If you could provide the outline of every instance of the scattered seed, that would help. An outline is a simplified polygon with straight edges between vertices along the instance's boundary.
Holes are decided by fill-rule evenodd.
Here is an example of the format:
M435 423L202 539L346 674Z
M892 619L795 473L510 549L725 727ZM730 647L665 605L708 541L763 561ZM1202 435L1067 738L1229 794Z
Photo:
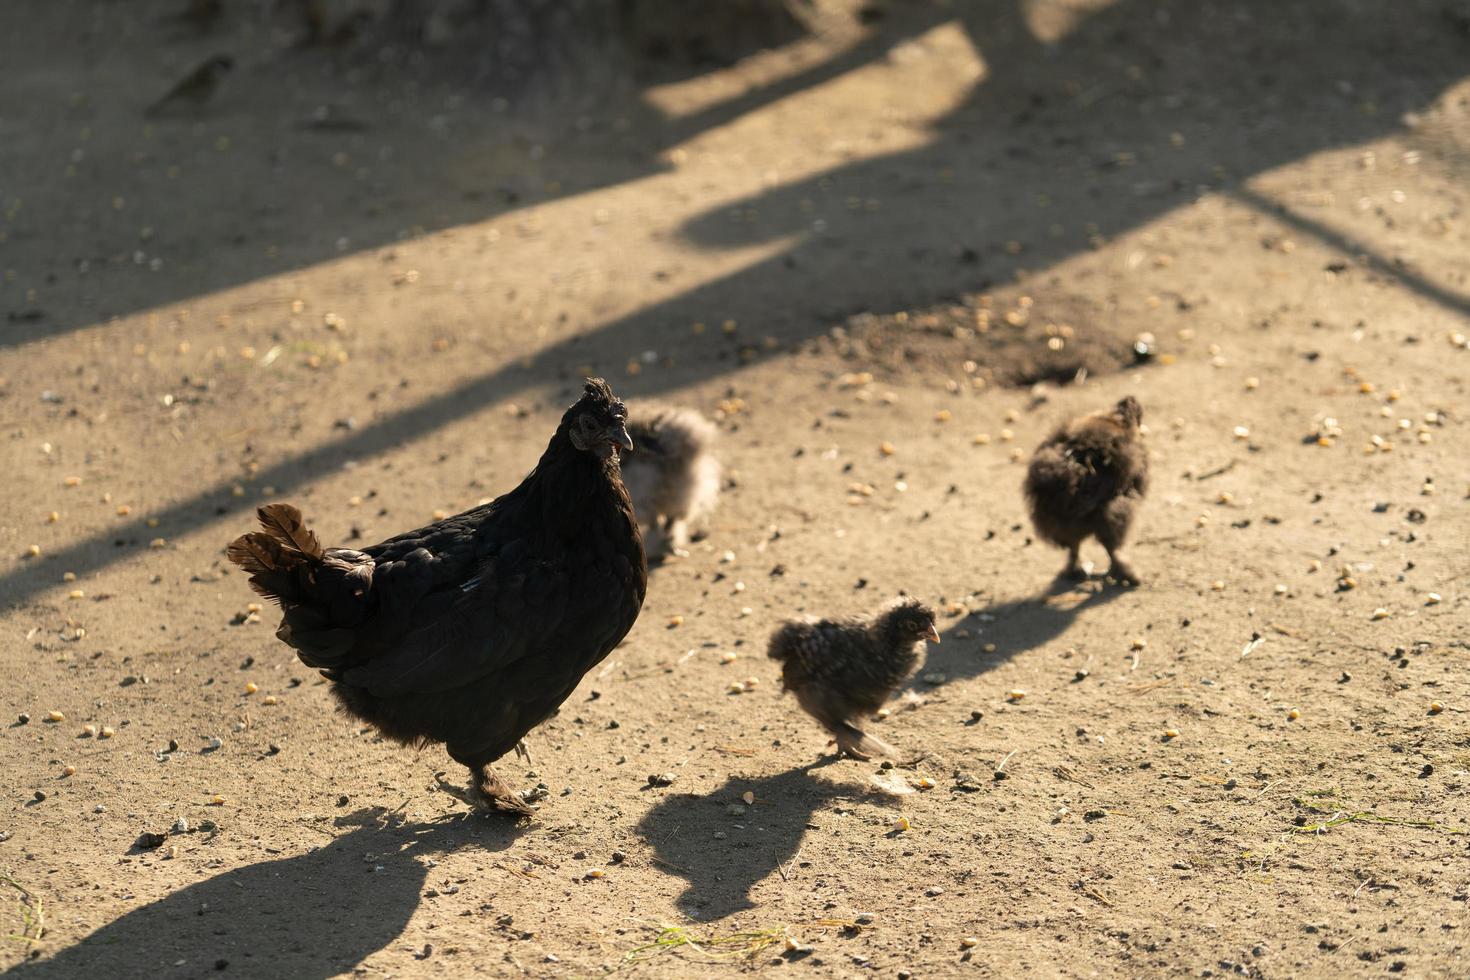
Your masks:
M63 712L53 710L48 712L47 721L53 723L58 723L66 719Z
M943 423L952 420L952 414L950 410L942 409L935 413L934 419L937 422Z
M1428 709L1430 714L1440 714L1444 709L1442 702L1436 700L1431 702Z
M85 594L83 590L79 589L72 589L68 594L69 599L76 600L84 598Z
M723 651L720 656L720 662L723 664L728 664L734 662L739 656L735 651Z
M684 624L684 617L681 615L675 615L670 618L668 626L671 628L675 628Z
M257 684L253 682L247 682L244 688L244 693L247 695L251 695L257 693L259 689Z
M1300 709L1293 708L1288 711L1286 716L1289 721L1295 721L1300 719L1301 715Z
M1146 639L1142 638L1134 638L1130 644L1130 649L1136 651L1145 649L1147 645Z
M1379 607L1374 610L1371 616L1371 621L1377 621L1389 618L1390 614L1385 608Z
M1178 739L1179 735L1178 730L1173 728L1166 728L1163 733L1163 737L1168 740Z
M1242 441L1247 440L1250 436L1250 429L1246 426L1242 425L1234 426L1233 433L1234 439Z
M585 872L584 877L585 879L592 880L600 879L605 876L605 872L602 869L594 868Z
M911 823L907 817L901 816L894 822L893 829L898 832L904 832L911 829Z
M991 436L987 433L979 433L973 436L972 443L975 445L988 445L991 441Z
M1018 702L1024 698L1027 692L1022 689L1013 689L1006 692L1007 699L1013 702Z
M1211 583L1211 589L1214 591L1223 591L1225 588L1225 583L1221 580L1216 580Z

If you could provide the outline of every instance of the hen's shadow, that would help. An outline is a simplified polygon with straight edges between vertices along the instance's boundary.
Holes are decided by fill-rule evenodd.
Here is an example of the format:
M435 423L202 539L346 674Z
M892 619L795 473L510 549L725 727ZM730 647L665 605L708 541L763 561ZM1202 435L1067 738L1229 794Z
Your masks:
M637 829L653 849L658 870L684 878L688 885L675 904L692 919L711 920L754 907L751 890L774 873L786 877L797 874L800 846L814 813L837 800L860 800L888 804L892 801L855 783L813 778L814 771L833 765L853 765L830 758L762 778L732 777L710 794L670 794L644 816ZM744 807L744 813L730 813L731 805ZM754 804L744 803L746 792L753 794ZM716 841L716 832L727 835Z
M520 832L508 822L471 817L416 824L390 824L359 811L355 818L339 818L339 825L359 825L309 853L246 865L190 885L120 917L53 956L20 964L3 974L21 980L105 977L195 978L221 971L224 976L307 980L351 973L358 964L399 937L419 904L430 871L422 859L472 845L495 851L509 848Z

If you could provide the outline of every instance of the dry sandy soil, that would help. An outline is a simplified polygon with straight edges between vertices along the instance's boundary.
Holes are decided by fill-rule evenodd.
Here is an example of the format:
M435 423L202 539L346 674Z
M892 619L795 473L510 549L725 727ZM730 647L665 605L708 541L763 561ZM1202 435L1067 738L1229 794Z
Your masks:
M502 84L468 74L464 45L390 58L373 45L295 49L288 18L247 4L201 36L159 24L172 5L35 1L0 9L0 408L6 503L0 517L0 965L18 978L804 974L826 976L1464 976L1470 927L1470 670L1467 666L1470 314L1470 10L1453 2L920 2L800 8L804 29L723 63ZM442 750L402 751L334 712L323 681L295 661L222 553L261 501L294 500L329 542L377 539L511 488L529 468L585 372L605 373L622 394L681 401L719 418L730 483L703 542L652 574L647 607L631 635L531 739L535 769L507 760L506 777L551 791L529 827L473 816L433 783ZM943 643L876 731L926 760L892 770L830 757L822 734L783 697L762 641L782 616L869 610L902 589L943 607ZM1018 490L1026 454L1056 421L1132 393L1144 404L1155 483L1130 549L1144 586L1053 585L1062 555L1032 541ZM228 50L238 66L198 118L145 120L140 111L198 60ZM1146 332L1155 356L1135 366L1130 345Z

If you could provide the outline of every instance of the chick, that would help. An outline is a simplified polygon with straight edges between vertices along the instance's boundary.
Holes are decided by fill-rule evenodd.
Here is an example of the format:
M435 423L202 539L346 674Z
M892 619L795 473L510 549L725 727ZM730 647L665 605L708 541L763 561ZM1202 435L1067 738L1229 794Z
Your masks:
M695 410L648 403L632 405L627 429L635 447L623 463L622 478L633 501L648 555L687 554L691 525L708 516L718 501L722 468L712 449L718 435L714 425Z
M150 118L174 114L198 113L213 96L221 80L234 66L234 59L227 55L216 55L201 63L160 99L145 109L144 114Z
M1119 554L1137 506L1147 491L1148 461L1140 430L1142 410L1138 401L1129 395L1111 409L1076 418L1061 426L1038 447L1028 468L1024 489L1033 524L1040 539L1069 550L1068 560L1063 575L1077 577L1083 574L1079 562L1079 545L1089 537L1096 537L1106 550L1112 563L1107 575L1123 584L1138 584L1139 578Z
M787 621L772 634L767 655L783 665L783 691L793 692L802 708L832 734L841 752L862 761L873 755L893 755L893 748L856 726L856 720L876 712L918 666L924 641L939 643L933 610L914 598L900 598L874 616L818 620L808 619Z

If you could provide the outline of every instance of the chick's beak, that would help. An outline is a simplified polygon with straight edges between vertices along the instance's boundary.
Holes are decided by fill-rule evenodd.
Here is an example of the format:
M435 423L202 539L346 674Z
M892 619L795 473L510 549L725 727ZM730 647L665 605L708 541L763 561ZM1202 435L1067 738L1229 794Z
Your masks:
M935 625L931 623L928 628L926 635L926 639L930 642L938 645L941 641L940 636Z

